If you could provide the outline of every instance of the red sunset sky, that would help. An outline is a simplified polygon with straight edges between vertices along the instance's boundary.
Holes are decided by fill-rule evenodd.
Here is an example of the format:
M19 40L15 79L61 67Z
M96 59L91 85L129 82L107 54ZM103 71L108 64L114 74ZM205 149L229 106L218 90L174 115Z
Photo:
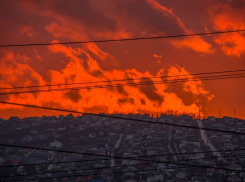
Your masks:
M85 0L78 1L72 0L35 1L30 0L9 0L0 2L0 44L22 44L115 39L144 37L185 34L245 29L245 0L204 0L200 1L192 0L185 1L181 0ZM0 87L11 87L96 81L105 81L121 79L173 75L243 69L245 68L245 32L241 33L234 33L166 39L82 44L38 46L0 48ZM185 113L198 115L199 105L204 116L219 116L219 109L222 116L233 116L234 108L236 112L236 117L245 118L245 78L165 84L159 84L119 88L85 89L77 91L62 91L12 95L1 95L0 100L19 103L97 113L101 112L108 113L147 113L152 114L169 113L180 114ZM0 117L5 118L12 116L26 117L33 116L52 115L53 111L36 109L0 104ZM1 93L14 91L10 89L1 91ZM26 89L13 90L16 91L26 91ZM55 115L62 114L55 111Z

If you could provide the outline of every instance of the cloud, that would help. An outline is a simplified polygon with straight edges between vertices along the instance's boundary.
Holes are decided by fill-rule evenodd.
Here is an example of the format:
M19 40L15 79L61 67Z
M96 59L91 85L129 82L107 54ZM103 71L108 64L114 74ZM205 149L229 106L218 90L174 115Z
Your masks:
M232 2L226 3L221 4L221 3L211 6L208 11L210 15L210 18L211 24L207 25L212 29L219 31L236 30L245 29L245 20L244 16L245 6L240 3L240 7L238 8L236 3L233 0ZM214 40L221 48L224 53L229 56L235 56L240 57L241 55L245 53L245 33L231 33L227 34L224 34L215 36Z
M75 90L73 91L69 91L64 93L65 98L69 98L71 100L75 103L78 103L80 99L81 101L82 97L79 93L79 91Z
M161 63L160 59L162 58L162 55L159 55L153 54L153 58L154 57L158 59L157 62L158 63L160 64Z
M38 54L37 49L34 49L34 53L35 53L37 59L42 60L41 56Z
M33 37L34 35L31 27L29 26L23 26L25 27L19 28L19 30L21 34L25 34L29 36L29 37Z
M210 94L209 91L205 90L203 83L199 80L200 81L190 81L186 82L172 83L168 84L166 91L169 92L175 93L178 97L182 99L183 103L186 105L190 105L194 103L199 106L201 106L205 109L209 101L213 100L214 95ZM194 77L188 73L185 69L180 67L177 64L176 66L172 66L169 70L168 74L169 78L169 80L180 79L193 79ZM177 76L175 78L175 75L179 75ZM183 76L183 75L187 75L188 76Z
M3 88L8 88L17 87L39 85L45 84L45 82L40 75L27 64L26 60L30 59L24 55L16 54L12 52L7 52L5 56L0 60L0 87ZM37 94L21 94L19 95L3 95L2 94L1 99L10 101L14 102L15 101L20 101L20 103L25 102L23 103L28 103L29 100L36 100L37 96ZM1 90L1 93L11 92L16 91L20 91L22 90L3 89L5 90ZM15 108L20 108L17 106L11 106L7 105L3 107L0 108L10 108L14 107ZM23 92L26 89L22 89Z
M147 64L140 62L140 65L147 65L146 70L134 67L129 57L121 58L125 54L132 57L132 62L142 61L140 56L136 56L134 49L138 49L142 56L148 60L147 56L159 63L162 57L168 62L168 56L161 52L160 42L156 42L157 51L154 47L150 48L146 40L143 44L136 42L116 42L108 44L79 44L67 46L61 45L56 45L34 49L21 54L10 51L0 60L0 87L8 87L38 85L67 83L98 82L102 81L112 87L92 89L100 84L91 84L73 85L74 87L81 86L87 89L58 92L44 92L33 94L10 95L3 98L8 101L52 107L71 109L87 112L128 113L139 113L151 112L155 113L168 112L180 114L184 112L192 114L198 113L198 105L205 106L213 97L204 87L201 81L182 83L177 86L165 83L127 87L122 85L129 83L160 81L162 79L138 79L156 76L167 76L162 67L156 74L151 74ZM115 1L103 0L98 2L86 0L81 2L76 1L68 2L63 0L59 1L48 1L42 2L24 0L16 3L14 17L5 10L5 14L10 16L10 20L15 20L20 30L16 29L19 37L15 36L13 40L24 41L28 38L32 41L40 42L77 41L113 39L149 36L184 34L194 32L186 27L183 22L171 9L161 5L155 0L135 0ZM191 38L171 39L165 41L171 45L171 50L187 48L202 53L212 53L212 46L199 36ZM188 73L185 69L176 65L165 71L168 75ZM20 109L20 107L14 106L1 105L1 109L5 111L10 108ZM123 82L113 81L122 79L137 79L137 80L128 80ZM48 88L68 88L73 86L60 86ZM26 108L21 108L24 113L31 114ZM8 29L4 27L5 35L9 34ZM0 19L4 25L7 21ZM43 66L44 72L38 69ZM117 59L121 60L121 68ZM27 21L26 15L31 19ZM40 110L40 114L46 113ZM10 26L9 30L15 29ZM14 31L10 33L16 35ZM9 4L7 9L11 8Z
M169 9L161 5L157 1L153 0L134 0L132 1L123 1L119 3L118 7L124 7L120 10L124 16L131 20L133 24L137 23L137 27L141 30L136 34L140 34L141 31L144 36L148 35L152 36L175 35L186 34L190 34L195 33L191 30L187 29L181 19L171 11L173 9ZM199 36L194 37L188 37L176 39L171 39L169 42L174 46L179 49L180 48L189 48L195 51L205 53L212 53L212 45L204 41L204 39ZM142 7L136 9L133 7Z
M154 57L160 59L161 59L162 55L153 54Z
M60 106L64 108L82 111L117 113L137 113L152 112L156 113L171 111L178 114L184 113L194 114L198 114L198 106L204 102L212 100L212 96L203 86L201 81L197 82L187 82L177 89L168 84L156 84L151 81L158 81L162 80L158 78L146 79L141 79L156 76L164 76L162 68L156 75L152 75L148 72L141 73L135 69L118 70L114 69L110 71L103 70L98 64L96 60L91 57L85 50L80 48L74 49L61 45L49 46L49 51L54 54L60 54L70 59L70 61L65 68L58 71L54 70L49 70L50 82L44 81L42 77L35 72L31 67L26 64L16 62L15 59L21 56L23 58L26 56L9 53L1 60L0 76L5 79L1 79L0 86L5 87L51 84L70 83L81 83L89 81L93 82L110 81L109 85L116 85L120 84L149 82L154 83L149 85L137 85L130 87L125 86L123 87L108 88L84 89L61 92L41 92L37 94L30 94L10 95L6 100L14 102L24 103L53 107ZM171 67L168 71L168 75L189 74L185 69L176 65ZM86 88L94 85L107 84L107 83L88 84L68 86L59 86L59 88L82 87ZM187 102L183 95L179 94L179 92L187 93L191 99ZM122 82L114 81L123 79L136 79ZM96 70L100 74L93 74ZM86 61L87 68L83 67ZM202 101L197 100L201 97ZM5 106L0 109L6 109Z
M173 13L172 9L169 9L159 3L155 0L136 0L112 1L104 0L98 3L94 3L93 1L85 0L81 2L74 1L74 4L70 7L72 3L67 3L63 0L58 2L54 1L46 2L44 6L37 2L25 2L26 8L31 9L36 13L48 18L53 21L46 26L46 30L53 35L56 39L65 40L79 41L107 39L112 39L127 38L147 36L176 35L194 33L194 32L186 27L180 17ZM176 49L188 48L201 53L212 53L212 46L201 37L198 36L168 40Z
M3 87L12 87L23 86L24 83L24 86L37 85L43 84L44 82L40 76L29 66L28 67L27 61L31 58L29 58L24 55L16 54L12 52L7 52L4 58L1 59L0 64L0 74L1 78L2 78L0 83L2 88Z
M160 60L156 60L158 61L156 62L160 64L162 62Z
M196 51L198 52L205 53L213 53L212 45L206 42L199 36L194 36L196 37L192 37L181 39L183 38L179 39L171 40L171 43L177 48L182 48L186 47ZM185 34L191 34L195 32L191 31L186 31L187 33Z

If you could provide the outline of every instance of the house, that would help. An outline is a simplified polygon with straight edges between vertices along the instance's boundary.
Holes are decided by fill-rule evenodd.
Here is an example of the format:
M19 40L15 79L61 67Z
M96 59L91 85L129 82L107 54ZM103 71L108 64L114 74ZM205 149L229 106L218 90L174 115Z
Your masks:
M186 173L182 171L180 171L176 173L175 176L177 178L185 178L186 177Z
M89 137L96 137L96 134L94 133L89 133Z
M77 177L75 181L77 182L81 182L83 180L79 177Z
M79 124L79 130L83 130L87 128L87 125L85 124Z
M234 149L232 147L232 143L224 143L224 148L226 149L230 149L228 150Z
M133 179L129 179L124 181L122 182L137 182L137 180ZM102 180L101 182L103 182Z
M113 178L114 174L112 170L110 169L105 169L101 171L101 178L107 181L111 181Z
M166 169L167 168L166 164L158 164L157 167L157 169Z
M242 169L240 165L236 164L232 164L230 168L236 170L241 170Z
M97 149L96 151L95 149L95 154L99 154L106 155L106 149Z
M130 134L126 135L126 136L125 140L129 140L133 138L135 136L133 134Z
M30 134L38 134L38 131L33 129L33 130L30 131Z
M147 150L147 154L148 156L156 154L155 153L155 151L151 150Z
M56 131L65 131L66 129L66 127L61 127L56 129L58 130Z
M78 140L78 138L70 138L69 140L72 142L77 142Z
M215 122L215 117L213 116L208 116L208 121L211 122Z
M200 142L188 142L188 144L194 144L192 145L196 146L200 148Z
M113 136L118 135L117 133L113 132L109 132L109 134L108 132L109 136Z
M12 159L12 164L15 165L16 165L20 164L20 160L16 159L14 159L13 161Z
M105 133L102 131L100 131L99 134L99 136L105 136Z
M4 163L5 161L3 157L0 157L0 164Z
M39 134L37 138L40 140L48 139L47 138L45 134L40 134L40 136Z
M62 142L56 141L50 143L50 148L54 147L55 148L62 148L63 146Z
M32 117L31 120L31 125L34 126L38 126L40 124L41 120L41 118L37 117Z
M152 175L147 177L147 182L154 182L159 181L163 181L163 175L161 174L155 174L157 175Z
M240 172L239 175L241 178L245 178L245 172Z
M59 165L50 164L47 169L48 170L60 170L61 168L61 166Z
M123 159L122 161L122 165L134 165L138 163L138 161L129 159Z
M23 142L29 142L33 141L33 138L29 135L25 137L24 137L19 141Z

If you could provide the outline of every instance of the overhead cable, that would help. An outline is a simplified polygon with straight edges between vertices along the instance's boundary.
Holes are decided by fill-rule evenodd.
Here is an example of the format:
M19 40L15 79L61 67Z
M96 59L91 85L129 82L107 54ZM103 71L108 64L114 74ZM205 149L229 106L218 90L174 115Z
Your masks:
M229 31L221 31L211 32L197 33L189 34L171 35L163 36L145 37L135 38L117 39L98 40L87 41L61 42L42 43L24 44L14 44L0 45L0 48L7 47L16 47L33 46L40 46L57 45L61 45L74 44L78 44L95 43L99 43L112 42L131 41L143 40L158 39L174 38L185 37L197 36L210 35L219 34L232 33L245 32L245 30L233 30Z
M98 114L88 113L71 110L54 108L48 107L37 106L33 105L17 103L10 102L4 101L0 101L0 103L5 104L20 106L28 107L32 108L36 108L48 110L52 110L65 112L82 114L84 115L88 115L102 117L118 119L122 119L127 120L140 122L144 123L148 123L155 124L171 126L185 128L190 128L194 129L212 131L226 133L237 134L241 135L245 135L245 133L240 132L223 130L217 129L208 128L193 126L189 126L177 124L162 122L152 121L148 120L136 119L124 117L116 116L112 115ZM11 145L4 144L0 144L0 145L4 145L9 146ZM36 149L38 148L34 148L32 149ZM18 147L17 145L16 147ZM29 148L31 148L30 146Z
M138 172L155 171L160 171L170 169L190 168L194 167L197 168L213 169L216 170L222 170L236 172L243 172L244 170L231 169L225 168L211 167L219 164L209 165L195 165L187 164L189 165L183 164L176 164L181 166L185 166L187 167L170 168L160 169L154 168L156 169L137 170L122 171L118 171L103 173L98 174L98 173L83 174L79 174L66 176L56 176L40 178L28 178L20 180L13 180L16 181L35 180L36 179L49 179L58 178L71 177L88 176L106 174L114 174L130 172ZM226 166L228 164L227 162ZM230 163L233 164L235 163ZM223 163L222 165L224 165ZM69 172L68 170L67 172Z
M134 166L150 165L151 164L153 165L157 163L153 162L149 162L151 163L145 163L129 165L124 165L109 167L99 167L95 168L83 169L69 170L69 172L75 172L81 170L95 170L113 168L129 167ZM180 161L181 162L187 162L210 159L224 158L229 157L240 156L242 155L227 155L229 156L215 157L211 157L195 159L180 160L176 161L167 161L171 163L169 164L174 164L178 165ZM41 173L35 173L20 175L15 175L10 177L30 176L35 175L50 174L54 174L63 172L67 172L67 169L66 171L62 171L58 170L60 171L48 171ZM244 162L231 162L231 163L213 164L209 166L211 166L218 165L236 164L244 164ZM74 164L72 163L77 162L79 161L69 161L69 163ZM0 176L4 178L11 176ZM160 160L157 164L161 164L161 162ZM162 163L163 164L165 164L164 160ZM59 162L57 162L53 164L57 164ZM20 165L23 167L26 165ZM79 162L84 162L85 161L81 161ZM11 167L15 167L17 166L13 166ZM111 160L110 158L109 160ZM64 163L63 161L62 163ZM66 163L68 163L67 161ZM185 168L187 168L186 166ZM174 167L173 169L175 169ZM176 169L178 169L177 167Z
M211 153L220 152L229 152L244 151L245 149L241 148L237 149L233 149L233 150L226 149L228 150L221 149L223 150L207 151L192 152L182 153L164 154L154 155L140 156L136 158L134 157L129 159L132 160L140 161L141 158L145 158L160 157L178 156L181 155L190 155ZM19 167L35 166L40 165L45 165L58 164L67 163L86 162L90 162L101 161L101 160L105 161L110 160L113 158L118 157L116 156L105 156L105 158L96 159L88 160L67 161L58 161L50 163L45 162L45 163L26 164L12 165L4 166L0 166L0 168ZM214 159L230 157L230 156L235 157L244 156L245 154L245 152L243 155L239 154L231 155L231 154L226 156L218 157L211 157L194 159L184 160L179 160L175 162L191 161L207 159ZM59 150L55 152L64 152L63 150L61 151ZM80 154L82 153L77 152L74 154ZM66 151L66 153L70 153L70 151ZM93 155L92 153L89 154ZM87 154L82 154L84 155L86 155ZM170 161L173 162L175 161ZM73 151L72 152L73 154Z
M0 92L0 95L4 95L21 94L37 93L44 92L64 91L78 90L87 89L91 90L89 89L101 88L99 89L106 88L112 88L116 87L116 88L120 87L131 86L138 86L156 84L171 83L175 83L193 81L214 80L226 79L235 78L243 78L245 77L245 73L241 73L239 74L222 75L216 76L199 77L195 78L188 78L169 80L153 81L133 83L117 84L101 85L97 85L80 87L62 88L55 89L39 90L18 91L16 92Z
M90 81L85 82L75 83L65 83L55 84L37 85L27 86L9 87L0 87L0 90L11 89L17 89L34 88L48 87L59 86L63 86L76 85L89 84L106 83L128 81L142 80L147 79L163 78L180 77L184 77L202 75L216 74L225 73L243 72L245 72L245 70L225 70L227 71L211 72L196 73L192 74L176 75L159 76L149 77L134 78L122 79L111 80L97 81L88 82Z

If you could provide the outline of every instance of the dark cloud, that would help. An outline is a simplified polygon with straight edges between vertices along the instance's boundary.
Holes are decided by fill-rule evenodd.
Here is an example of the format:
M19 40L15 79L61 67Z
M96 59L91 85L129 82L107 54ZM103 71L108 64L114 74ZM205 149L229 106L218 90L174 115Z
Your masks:
M78 103L79 101L80 99L81 101L82 97L79 93L79 90L76 90L72 91L74 90L66 92L65 91L64 95L67 99L68 98L75 103Z
M39 86L40 84L39 80L35 77L33 75L33 70L29 69L23 69L21 74L19 74L18 73L19 70L20 72L20 66L16 64L17 63L11 61L7 61L6 64L7 68L5 69L9 69L16 73L17 74L19 75L14 75L13 78L14 78L11 82L7 83L9 84L13 87L23 86ZM0 74L0 78L4 80L8 80L8 79L10 75L1 75L1 72Z
M181 98L183 103L184 104L188 106L194 103L199 106L200 105L202 106L202 110L205 111L206 111L209 101L207 97L205 95L201 94L193 94L192 92L188 92L182 89L184 89L183 83L171 83L173 84L168 84L168 86L166 90L164 91L167 93L173 93L177 95L177 97Z
M8 95L0 95L0 100L3 101L8 101L10 98L10 96ZM2 90L1 93L3 93Z
M24 4L29 1L18 1L12 0L14 1L7 1L1 2L0 11L0 24L5 26L1 26L0 32L1 36L1 44L18 44L39 42L40 40L40 36L42 37L42 41L45 42L49 42L52 40L52 36L45 30L45 26L51 23L52 19L42 16L42 15L31 12L31 9L23 8L23 4ZM27 34L22 34L20 33L20 29L24 27L31 27L32 31L35 32L33 37L28 37ZM43 3L43 5L45 4L47 3Z
M118 98L118 103L121 104L129 103L134 104L134 99L132 98L120 98L119 100Z
M104 75L102 71L100 70L95 70L88 73L94 77L103 77Z
M144 99L140 99L142 105L145 105L146 104Z
M84 108L84 112L87 113L108 113L108 108L105 106L94 106L90 108Z
M184 87L183 88L183 83L170 83L172 84L168 84L168 86L166 90L164 91L167 93L175 93L177 96L178 97L182 99L182 101L185 105L189 105L193 104L194 100L193 95L193 93L184 91L183 89Z
M68 78L67 76L65 79L65 83L75 82L76 74L70 74Z
M94 69L91 67L90 67L88 63L89 59L92 59L89 57L84 53L80 54L82 55L77 55L80 60L80 62L83 67L86 71L88 73L94 77L103 77L104 75L102 71L100 70L96 70L90 71L91 68Z
M235 9L241 9L245 8L245 0L234 0L230 1L230 0L228 2L231 7Z
M125 95L129 95L128 94L122 86L122 84L117 84L118 87L117 88L118 93Z
M145 95L149 100L158 102L158 105L161 105L164 100L164 98L160 95L156 93L156 89L157 90L155 86L152 84L148 84L150 85L142 85L138 86L138 87L143 94L145 94ZM141 79L141 82L153 82L149 79Z
M69 109L61 104L63 103L53 102L55 101L50 101L48 102L44 102L40 105L43 107L55 108L62 109ZM25 110L25 107L24 108Z
M96 9L91 5L90 0L84 0L80 1L74 0L70 0L69 2L66 0L58 0L60 1L55 0L57 1L52 1L51 6L52 10L59 15L63 17L67 17L80 23L81 24L94 29L94 28L99 30L102 31L116 31L117 29L117 24L115 20L109 17L105 14L105 12L100 9Z
M209 5L223 4L227 4L234 9L240 10L241 9L245 8L245 0L209 0L205 3L209 3Z
M136 29L133 29L138 31L137 34L141 34L144 30L145 31L150 34L157 34L160 32L165 32L165 34L170 35L178 34L182 34L184 33L183 29L179 26L177 18L175 17L171 14L166 11L165 13L152 7L152 5L148 2L144 0L133 0L131 1L118 1L118 5L117 3L118 8L119 16L121 15L123 20L125 17L127 20L127 24L130 25Z

